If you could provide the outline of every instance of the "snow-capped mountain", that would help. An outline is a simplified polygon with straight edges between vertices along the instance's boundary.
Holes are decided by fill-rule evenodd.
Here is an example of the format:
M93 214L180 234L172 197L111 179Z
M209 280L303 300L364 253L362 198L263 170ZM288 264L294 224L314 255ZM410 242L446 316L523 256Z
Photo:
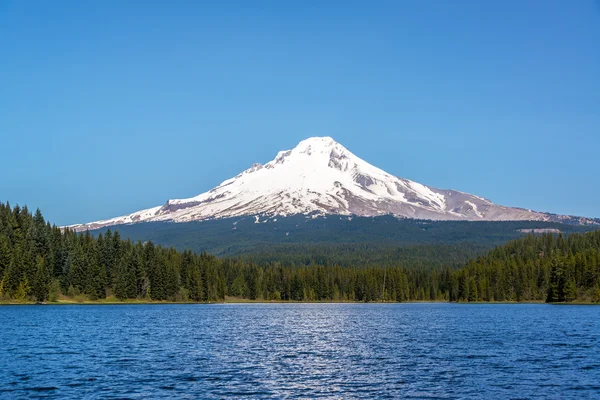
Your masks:
M263 165L257 164L213 189L192 198L168 200L164 205L140 211L124 216L70 227L77 230L95 229L107 226L155 221L187 222L209 219L251 215L282 216L297 214L330 214L372 216L391 214L398 217L439 220L465 220L480 221L533 220L578 223L597 223L597 220L551 214L497 205L484 198L454 190L441 190L402 178L393 176L361 159L329 137L314 137L302 141L294 149L279 152L273 160Z

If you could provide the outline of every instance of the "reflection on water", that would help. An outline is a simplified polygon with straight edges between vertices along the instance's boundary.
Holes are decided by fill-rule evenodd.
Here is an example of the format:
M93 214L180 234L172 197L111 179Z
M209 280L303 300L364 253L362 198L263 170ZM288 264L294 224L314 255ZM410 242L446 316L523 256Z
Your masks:
M312 398L528 398L600 398L600 307L530 305L380 304L241 304L237 305L1 306L0 308L0 398L34 397L75 398L89 397L122 398L170 397L175 398L276 398L289 397Z

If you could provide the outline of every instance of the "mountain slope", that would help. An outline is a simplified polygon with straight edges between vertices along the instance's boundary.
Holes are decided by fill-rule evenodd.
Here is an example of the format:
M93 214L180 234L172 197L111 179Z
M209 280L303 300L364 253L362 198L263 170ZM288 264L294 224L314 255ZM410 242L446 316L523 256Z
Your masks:
M327 214L373 216L390 214L397 217L440 220L494 221L521 220L551 221L573 223L598 223L597 220L557 215L497 205L481 197L453 190L441 190L391 175L359 158L328 136L305 139L292 150L278 152L276 158L264 165L256 164L240 174L221 183L218 187L192 198L169 200L166 204L117 218L72 226L75 230L96 229L107 226L144 222L168 221L183 222L252 215L281 216L300 214Z

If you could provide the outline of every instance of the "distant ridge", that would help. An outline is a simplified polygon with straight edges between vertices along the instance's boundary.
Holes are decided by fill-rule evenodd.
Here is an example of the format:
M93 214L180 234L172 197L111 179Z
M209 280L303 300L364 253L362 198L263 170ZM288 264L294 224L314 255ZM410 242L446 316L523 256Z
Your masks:
M274 159L264 165L256 164L234 177L225 181L215 188L192 198L169 200L163 205L115 218L70 226L76 230L92 230L108 226L157 221L186 222L251 215L282 216L301 214L326 215L330 214L368 216L391 215L402 218L441 220L494 221L521 221L525 220L559 222L573 224L600 224L600 219L560 215L498 205L482 197L454 190L443 190L391 175L359 158L330 137L314 137L302 141L292 150L280 151Z

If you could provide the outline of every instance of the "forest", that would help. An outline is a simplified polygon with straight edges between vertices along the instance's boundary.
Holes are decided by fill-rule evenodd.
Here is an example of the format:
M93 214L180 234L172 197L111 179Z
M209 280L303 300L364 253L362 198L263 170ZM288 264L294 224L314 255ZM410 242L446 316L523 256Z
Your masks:
M156 245L149 241L145 242L122 239L118 231L107 230L94 236L88 232L80 233L50 225L39 210L32 214L27 208L0 203L0 301L52 301L67 298L83 301L139 299L147 301L218 302L233 298L238 299L274 301L348 301L373 302L432 301L487 302L501 301L570 302L600 302L600 231L581 233L528 235L502 245L459 266L432 264L428 267L413 268L400 256L396 265L392 260L381 266L356 262L352 265L333 264L326 260L321 263L298 264L275 261L254 261L250 256L222 257ZM435 245L426 251L435 255Z
M437 221L396 218L392 216L369 217L333 215L326 216L312 215L293 215L284 217L241 217L176 223L168 222L154 222L139 224L121 225L116 228L124 239L151 241L164 247L174 247L180 251L189 250L199 253L205 251L219 257L252 257L254 262L262 264L277 262L287 265L300 265L323 264L350 266L425 268L460 267L472 258L485 254L495 247L524 236L533 229L570 233L593 230L592 226L573 225L541 221ZM95 236L106 233L108 227L90 232Z

